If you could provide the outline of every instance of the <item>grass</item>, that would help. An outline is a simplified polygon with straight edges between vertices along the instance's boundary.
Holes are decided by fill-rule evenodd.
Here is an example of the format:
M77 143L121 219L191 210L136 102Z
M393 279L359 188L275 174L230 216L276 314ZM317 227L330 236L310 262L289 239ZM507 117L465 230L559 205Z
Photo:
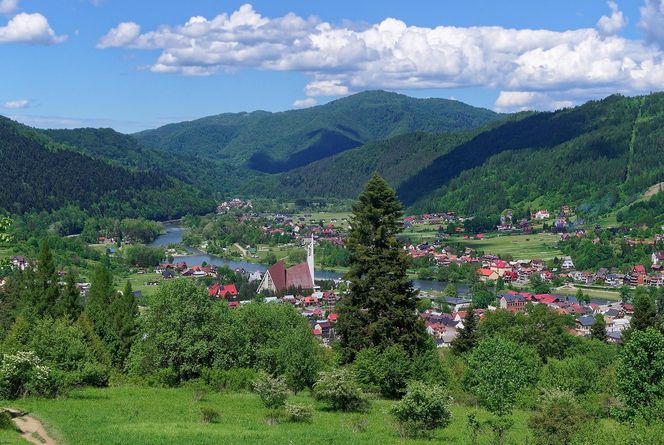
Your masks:
M555 288L554 291L557 294L575 296L578 289L580 288L586 294L593 298L597 298L615 301L620 301L621 297L619 291L609 290L601 287L581 285L579 284L574 284L574 285Z
M18 432L16 432L9 430L0 430L0 445L25 445L30 443L24 439L20 436Z
M404 444L397 434L396 428L388 411L393 402L382 400L375 401L369 412L361 414L331 412L318 405L305 393L291 397L292 402L312 405L316 407L312 423L291 423L284 421L271 425L266 420L268 410L263 407L256 395L248 393L211 393L202 400L196 402L190 389L126 388L87 389L73 392L68 398L52 400L30 399L12 402L13 406L26 410L42 420L49 431L59 442L71 445L82 444L132 444L136 445L169 444L303 444L317 443L328 444ZM467 414L474 410L455 405L453 421L446 429L436 431L434 440L407 440L408 444L425 444L440 443L469 444L465 423ZM508 443L524 443L532 439L526 424L528 418L524 412L516 412L514 416L515 424L510 433ZM201 416L201 407L212 407L220 412L219 423L204 423ZM492 436L487 432L480 437L480 444L489 444ZM479 411L480 420L488 415Z
M471 239L467 240L456 238L460 243L473 249L500 256L509 255L515 259L539 259L548 260L557 256L558 258L564 255L556 246L559 239L559 235L549 234L531 234L529 235L522 234L518 235L502 235L480 240Z

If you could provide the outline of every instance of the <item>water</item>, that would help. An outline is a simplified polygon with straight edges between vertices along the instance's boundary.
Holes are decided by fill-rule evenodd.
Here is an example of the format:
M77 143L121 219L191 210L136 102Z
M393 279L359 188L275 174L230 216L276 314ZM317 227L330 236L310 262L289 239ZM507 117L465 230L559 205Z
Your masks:
M203 262L217 266L226 266L232 269L243 269L250 272L260 271L264 273L267 269L266 265L242 261L235 261L222 258L215 255L210 255L197 249L186 246L185 247L189 253L188 255L174 256L174 261L179 262L183 261L190 265L201 265ZM158 247L165 247L171 244L176 244L181 243L185 229L179 226L173 225L165 225L166 232L153 241L149 246ZM414 287L423 291L443 291L448 283L438 281L428 280L413 280ZM315 278L318 280L334 280L342 278L342 274L338 272L321 270L315 270ZM467 285L459 284L457 286L460 295L467 295L469 290Z

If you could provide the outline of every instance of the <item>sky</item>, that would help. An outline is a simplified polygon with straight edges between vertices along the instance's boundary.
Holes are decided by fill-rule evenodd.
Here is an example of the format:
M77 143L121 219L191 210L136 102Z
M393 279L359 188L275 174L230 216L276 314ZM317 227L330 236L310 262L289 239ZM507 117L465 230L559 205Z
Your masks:
M209 0L0 0L0 114L33 126L45 128L110 127L123 132L133 132L169 123L226 112L262 110L275 111L311 107L364 90L383 89L420 97L451 98L504 113L526 109L551 110L574 105L616 93L635 95L664 90L664 0L412 0L354 1L340 0L268 0L252 2Z

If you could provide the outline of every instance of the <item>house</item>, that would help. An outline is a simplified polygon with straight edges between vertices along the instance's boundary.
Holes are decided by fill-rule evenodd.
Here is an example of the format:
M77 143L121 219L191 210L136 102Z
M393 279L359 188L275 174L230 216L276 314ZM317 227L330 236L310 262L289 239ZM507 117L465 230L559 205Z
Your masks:
M163 270L161 274L163 279L170 279L175 278L177 274L176 273L174 270L170 269L165 269L167 270Z
M539 220L549 219L550 218L550 214L547 210L543 209L538 211L534 214L534 219Z
M651 256L651 263L654 265L659 265L664 262L664 251L657 251L659 252L654 252Z
M576 331L581 335L586 336L590 335L590 330L595 321L594 317L588 315L584 315L576 319Z
M22 256L13 256L12 255L11 260L12 267L18 269L22 271L26 269L28 265L28 261L26 257Z
M526 299L523 295L517 294L513 295L509 294L505 294L500 297L499 308L513 312L518 312L522 310L526 304Z
M499 277L500 275L494 270L486 268L479 268L477 271L480 281L496 281Z
M574 264L571 258L572 257L566 256L568 257L564 257L562 262L561 267L564 269L572 269L574 268Z
M635 286L641 286L645 285L646 274L646 270L644 265L640 264L633 267L632 272L629 277L630 285Z

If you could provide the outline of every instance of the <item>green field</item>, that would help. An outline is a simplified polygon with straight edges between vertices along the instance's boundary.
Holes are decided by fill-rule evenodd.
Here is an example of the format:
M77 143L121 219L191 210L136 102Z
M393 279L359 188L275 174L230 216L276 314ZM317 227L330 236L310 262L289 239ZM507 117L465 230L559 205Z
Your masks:
M267 411L261 404L257 396L249 393L210 393L201 402L194 399L192 390L183 388L173 389L141 388L88 389L76 391L66 398L52 400L32 399L11 402L12 406L28 411L43 422L47 429L58 441L69 445L84 444L130 444L134 445L149 444L294 444L424 444L443 443L470 444L464 420L471 408L457 406L453 409L454 417L452 424L445 429L437 431L433 440L412 440L404 441L399 438L388 410L393 402L380 400L374 402L369 412L361 414L331 412L317 405L305 392L291 398L293 402L315 405L316 409L312 423L308 424L291 423L283 420L276 424L267 424L266 419ZM523 411L514 415L515 425L511 432L508 443L524 443L531 438ZM202 423L200 410L203 406L217 408L221 417L219 424ZM490 443L491 435L487 432L482 435L480 444ZM479 418L485 417L486 413L480 411Z
M535 234L527 235L524 234L520 235L504 235L478 240L473 239L467 240L460 238L452 238L473 249L500 256L510 255L515 259L539 259L548 260L557 257L563 256L563 253L555 246L560 239L558 235L550 234Z
M578 284L571 286L565 286L553 289L556 294L560 294L574 296L576 293L578 288L582 289L583 292L591 297L604 299L616 301L620 301L620 293L615 290L611 290L599 287L591 286L579 285Z
M26 445L30 443L22 438L19 434L9 430L0 430L0 445Z

